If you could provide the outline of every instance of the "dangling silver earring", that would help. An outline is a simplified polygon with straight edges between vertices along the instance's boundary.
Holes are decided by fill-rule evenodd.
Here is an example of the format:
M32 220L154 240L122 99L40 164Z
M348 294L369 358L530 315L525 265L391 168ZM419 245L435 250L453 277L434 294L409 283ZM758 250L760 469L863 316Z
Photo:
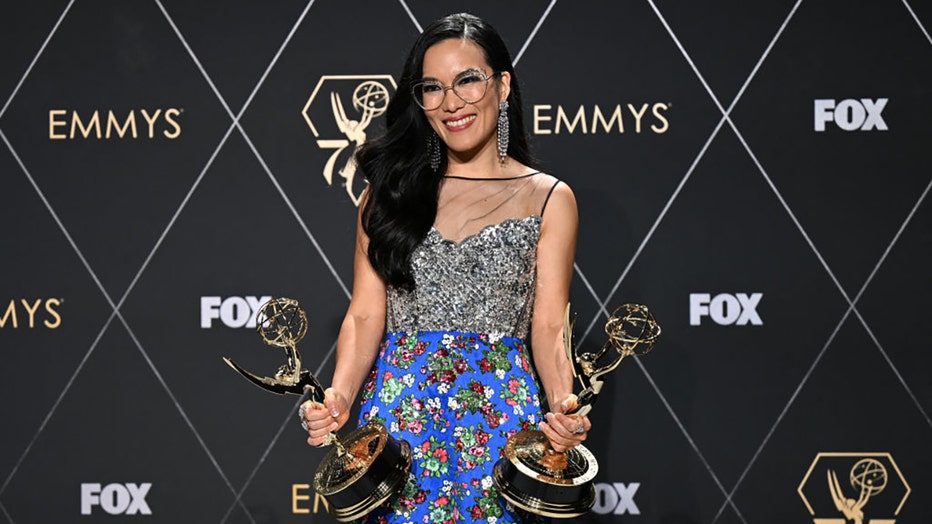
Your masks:
M509 136L509 121L507 112L508 108L508 103L506 99L499 104L499 112L497 124L497 142L499 158L501 163L504 163L508 152Z
M432 131L427 138L427 146L429 158L429 163L431 168L435 173L439 170L441 158L440 143L440 139L436 132Z

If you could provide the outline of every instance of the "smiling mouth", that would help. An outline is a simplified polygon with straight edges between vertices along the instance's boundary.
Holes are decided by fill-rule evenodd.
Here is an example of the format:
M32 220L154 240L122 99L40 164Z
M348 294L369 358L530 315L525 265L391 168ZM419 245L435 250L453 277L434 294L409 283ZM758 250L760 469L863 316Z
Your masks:
M477 115L469 115L463 117L456 120L446 120L443 122L446 127L450 129L455 130L466 127L473 121L477 118Z

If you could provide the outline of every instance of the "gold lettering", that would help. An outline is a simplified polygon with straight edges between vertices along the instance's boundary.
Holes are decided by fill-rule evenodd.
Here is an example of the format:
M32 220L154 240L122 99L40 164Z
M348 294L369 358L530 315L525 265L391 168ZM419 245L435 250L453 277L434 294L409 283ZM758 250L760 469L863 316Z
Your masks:
M154 125L156 120L161 113L162 109L157 109L154 114L150 117L146 109L142 109L141 112L144 118L148 124L148 135L149 139L154 138Z
M119 137L123 138L128 128L133 132L131 134L132 138L137 138L137 130L135 116L135 112L131 109L121 128L118 122L115 115L112 110L108 112L108 117L105 136L109 139L111 136L111 131L115 128Z
M67 139L67 134L58 134L54 131L56 127L62 127L67 125L67 121L61 121L56 119L55 116L68 114L66 110L49 110L49 139Z
M101 133L99 117L99 111L95 110L86 128L78 115L77 111L73 111L72 116L70 136L71 140L75 138L75 127L79 128L83 137L88 138L92 129L95 131L96 138L101 139Z
M45 306L46 311L55 319L53 322L46 320L44 322L45 326L50 329L55 329L59 327L61 323L61 316L52 306L57 306L61 304L61 300L53 298L47 300Z
M0 328L3 328L9 318L12 318L12 326L14 329L18 327L15 304L15 300L11 300L9 305L2 318L0 318Z
M563 109L562 105L557 107L557 122L555 134L559 134L560 132L561 122L564 122L570 134L574 132L576 126L581 125L583 134L588 134L584 107L580 106L572 122L568 121L567 116Z
M596 133L597 123L601 122L602 127L606 133L610 133L614 122L617 120L619 133L624 133L624 130L622 116L622 111L620 105L616 105L610 120L606 122L599 106L595 104L593 111L593 117L591 126L592 134Z
M628 104L629 109L636 119L636 128L635 132L639 134L641 131L641 120L649 106L647 103L646 103L641 106L640 112L636 111L632 104Z
M540 114L542 110L548 111L553 107L550 105L534 105L534 134L538 135L543 134L548 135L553 132L549 129L544 129L540 127L540 123L546 121L551 121L552 117L548 115L546 116Z
M299 490L306 490L310 488L310 484L292 484L292 512L295 514L307 514L311 511L307 508L299 508L298 503L299 500L309 500L311 496L302 494L301 495L297 494Z
M92 135L98 139L105 138L139 138L137 121L136 110L129 110L125 119L121 120L113 110L108 110L104 117L106 121L102 123L101 110L95 110L90 118L85 121L76 110L49 110L49 139L53 140L83 138L87 139ZM178 118L183 111L175 107L164 111L164 118L167 128L161 131L162 135L169 139L177 139L181 133L181 126ZM155 127L164 110L160 108L151 113L145 109L139 109L147 125L149 139L155 138ZM70 133L65 133L63 128L69 126L68 115L70 111Z
M180 125L177 121L171 117L180 115L180 110L173 108L166 110L165 117L166 122L170 124L174 129L173 133L166 130L162 132L166 138L173 139L178 138L181 132Z
M329 504L327 500L323 496L318 493L315 493L315 497L314 502L313 511L316 515L318 513L321 505L323 506L325 512L329 512Z
M662 126L658 127L653 124L651 125L651 129L658 134L662 134L666 132L669 128L669 123L665 116L664 116L658 111L661 109L665 110L669 109L669 105L662 103L658 103L653 105L652 112L658 120L663 122Z
M39 306L42 300L37 298L31 309L26 299L21 299L22 303L29 314L29 327L32 328L34 327L34 315Z

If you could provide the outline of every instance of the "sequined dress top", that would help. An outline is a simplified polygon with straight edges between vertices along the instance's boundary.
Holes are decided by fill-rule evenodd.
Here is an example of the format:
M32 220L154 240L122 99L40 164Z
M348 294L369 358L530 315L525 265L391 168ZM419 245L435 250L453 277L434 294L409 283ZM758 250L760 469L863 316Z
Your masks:
M540 232L541 218L538 214L521 219L510 219L488 226L459 242L446 239L433 227L412 256L412 270L416 284L413 292L392 288L388 292L386 325L389 332L445 331L481 333L527 339L533 301L536 272L536 247Z

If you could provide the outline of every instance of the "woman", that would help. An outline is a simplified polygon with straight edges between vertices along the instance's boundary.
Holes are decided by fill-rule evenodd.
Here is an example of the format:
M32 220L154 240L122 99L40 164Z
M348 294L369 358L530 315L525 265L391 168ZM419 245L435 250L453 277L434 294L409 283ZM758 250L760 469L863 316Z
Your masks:
M375 419L413 447L412 473L402 493L367 518L380 522L518 522L522 518L498 495L491 472L509 435L525 429L540 428L559 452L583 442L591 424L585 416L563 414L575 407L572 372L563 347L563 318L571 282L578 221L574 195L563 182L533 169L523 128L519 88L509 54L499 35L479 17L457 13L434 22L423 31L407 58L396 95L386 111L387 133L357 150L358 168L370 181L358 222L352 299L338 338L336 369L323 406L307 402L301 406L311 445L319 446L348 421L351 400L364 388L360 423ZM537 377L551 411L542 418Z

